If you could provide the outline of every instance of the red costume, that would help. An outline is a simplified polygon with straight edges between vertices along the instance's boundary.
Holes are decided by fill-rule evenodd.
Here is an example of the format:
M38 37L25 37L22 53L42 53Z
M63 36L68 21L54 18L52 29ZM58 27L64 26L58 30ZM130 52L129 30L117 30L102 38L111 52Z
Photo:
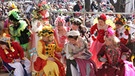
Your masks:
M104 45L99 52L97 56L98 56L99 61L101 61L101 58L105 58L106 60L106 61L98 71L97 74L97 76L133 76L135 75L134 71L135 73L135 69L131 63L127 61L123 61L121 58L122 54L124 53L128 53L130 52L129 49L122 44L119 43L118 46L119 47L113 48L110 46Z
M100 67L101 66L101 62L99 62L97 58L97 54L101 48L104 42L104 38L105 34L107 28L112 27L108 25L101 26L97 24L96 24L92 26L90 30L91 35L92 35L96 32L97 32L97 36L96 37L92 36L93 42L91 46L90 51L93 55L92 58L92 60L96 63L97 67Z
M10 63L14 61L14 59L20 59L18 58L23 59L24 57L24 52L21 46L16 42L12 42L11 44L14 50L14 52L9 49L5 49L7 50L7 52L3 51L5 50L0 47L0 55L3 61L7 62L5 63Z
M129 37L129 33L128 29L126 29L123 25L122 27L116 30L116 35L120 40L122 43L126 45L128 42Z

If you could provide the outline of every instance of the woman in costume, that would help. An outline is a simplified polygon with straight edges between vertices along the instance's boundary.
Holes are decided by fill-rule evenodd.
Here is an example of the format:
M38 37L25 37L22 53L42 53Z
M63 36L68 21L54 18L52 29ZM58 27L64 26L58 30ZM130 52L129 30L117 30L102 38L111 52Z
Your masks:
M41 21L43 25L48 24L49 24L49 15L50 17L48 10L47 10L49 7L46 2L47 1L41 1L38 5L35 10L32 11L32 14L34 15L32 15L34 19L37 19Z
M65 43L66 43L67 39L66 34L68 30L68 29L65 25L66 21L65 23L64 15L62 18L62 16L58 16L55 21L54 24L55 24L54 33L55 38L57 43L59 47L63 48ZM56 55L60 60L61 58L61 53L57 53L56 51Z
M9 19L11 22L10 26L9 27L9 32L11 36L12 39L20 43L20 44L23 48L26 53L27 51L27 54L29 54L28 51L29 38L31 33L30 32L27 26L28 26L26 22L27 21L23 21L25 20L21 19L19 15L16 11L17 10L11 10L9 13ZM26 56L30 57L29 56L29 55Z
M68 30L68 29L65 25L66 22L65 21L64 17L60 16L58 16L55 21L54 24L55 22L55 27L54 31L55 37L60 48L61 46L63 48L66 41L66 34Z
M70 31L67 33L68 41L65 45L62 53L63 56L66 56L66 65L67 67L66 72L66 76L95 76L95 67L92 60L90 60L91 54L88 50L87 42L80 37L80 33L77 31L74 30Z
M91 27L90 31L91 37L93 41L90 48L90 52L91 52L93 56L92 55L92 59L96 64L97 68L99 68L100 67L102 63L99 62L97 58L97 54L101 48L104 42L105 31L108 30L106 29L112 26L108 25L105 23L107 19L105 14L101 14L98 18L98 23L97 23Z
M82 19L80 18L73 18L71 21L71 26L70 30L72 30L79 31L82 38L83 38L87 41L89 42L88 38L85 36L87 35L85 35L88 30L87 29L83 24L82 26Z
M38 41L37 51L39 58L41 58L43 62L37 62L38 64L33 67L36 67L40 65L43 65L40 67L43 67L39 70L37 71L39 71L43 69L45 76L65 76L65 74L63 64L59 61L60 60L56 58L54 52L55 54L55 50L57 52L61 52L61 48L59 48L59 47L55 41L54 36L54 32L51 26L44 26L41 31L38 32L39 37L43 37ZM40 64L40 63L44 63L45 64ZM35 69L36 71L36 68Z
M105 43L102 47L98 54L97 55L97 56L99 60L99 61L104 62L104 63L101 68L99 68L97 72L97 76L134 76L135 74L135 67L134 67L132 62L128 62L128 61L122 59L123 57L121 56L125 56L129 54L130 54L131 51L123 44L119 42L121 41L115 36L114 32L115 31L110 28L108 28L106 34L105 39Z
M128 42L129 36L129 28L126 28L125 23L126 22L124 18L117 18L115 19L116 31L116 35L125 46Z
M14 76L26 76L25 72L24 74L24 69L28 72L26 73L30 75L31 71L31 62L25 57L24 56L24 52L21 46L17 42L11 41L10 40L10 36L5 34L2 35L4 36L0 38L0 56L2 60L13 68L14 68Z

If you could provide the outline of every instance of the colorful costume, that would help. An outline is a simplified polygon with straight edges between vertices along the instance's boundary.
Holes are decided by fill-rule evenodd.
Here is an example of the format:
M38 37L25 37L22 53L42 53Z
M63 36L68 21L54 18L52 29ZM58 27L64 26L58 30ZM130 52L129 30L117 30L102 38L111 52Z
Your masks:
M65 21L64 17L60 16L58 16L55 21L54 24L55 24L54 33L55 38L57 43L59 47L63 48L65 43L67 42L67 39L66 34L68 30L68 29L65 25ZM56 53L56 57L59 59L61 59L61 53Z
M55 21L55 25L54 34L57 42L60 48L61 46L63 48L66 41L66 34L68 30L66 26L65 28L65 22L64 17L58 16Z
M129 49L127 48L122 44L118 44L118 47L117 48L113 48L113 49L106 45L104 45L100 51L99 50L98 57L99 61L101 57L102 59L102 57L106 59L107 60L98 71L97 74L97 76L117 76L115 75L120 76L134 76L135 74L135 68L132 63L132 62L125 61L121 60L122 53L127 52L129 52Z
M41 20L43 24L49 24L49 15L50 17L48 10L47 10L49 7L46 2L47 1L43 1L39 3L37 8L35 9L37 10L33 10L32 15L33 13L33 18L36 19L40 20L39 19Z
M55 40L53 40L54 35L53 30L51 26L44 26L42 30L43 31L39 31L38 35L46 38L50 38L48 39L50 40L44 41L44 38L38 41L38 46L37 51L38 55L43 61L43 63L46 63L44 65L40 64L40 63L39 61L37 66L40 65L42 65L45 75L46 76L65 76L64 68L62 63L55 57L55 51L58 52L62 51L60 50L62 49L58 47L56 43L55 45ZM53 58L54 60L55 61L48 60L48 58Z
M126 30L125 26L122 26L122 27L116 30L116 36L120 39L122 43L126 45L128 43L129 33L127 29Z
M0 40L1 47L0 48L0 56L4 62L8 63L11 67L15 68L14 73L15 76L24 76L24 68L27 72L28 73L32 72L31 71L31 65L30 61L26 58L24 56L24 52L21 46L16 42L11 42L10 44L9 39L9 38L2 37ZM9 45L9 48L3 49L2 46L5 45L8 47ZM23 67L24 64L25 67Z
M9 27L9 31L11 35L11 36L13 39L14 40L20 43L24 50L25 51L29 50L26 48L28 48L28 44L29 40L30 32L27 27L27 23L23 20L21 20L19 15L18 14L15 10L11 10L9 13L9 19L13 21L13 22Z
M129 33L129 29L126 25L126 20L123 15L118 14L115 16L119 16L115 18L114 21L114 22L116 26L116 35L120 40L122 43L126 45L128 43Z
M99 68L97 72L97 76L134 76L135 74L135 67L134 67L132 62L129 62L124 59L124 57L130 54L131 52L124 44L120 43L120 41L115 35L113 30L110 29L112 28L108 28L107 31L105 38L105 43L102 47L97 55L99 61L104 62L102 66L102 67Z
M104 38L105 34L107 28L112 27L108 25L101 26L98 24L96 24L92 26L90 30L91 35L92 34L96 33L94 32L97 31L97 37L96 38L93 36L92 35L93 42L90 48L90 51L93 55L91 59L94 60L95 64L96 62L97 67L100 67L101 65L101 64L97 59L97 54L101 48L104 42Z
M91 76L95 76L95 67L92 61L93 60L88 59L91 57L91 53L89 52L88 51L87 44L80 36L77 40L81 46L80 47L74 44L69 41L65 44L62 54L64 56L66 56L66 66L67 64L66 76L79 76L77 75L84 76L88 76L86 75ZM71 37L71 38L75 36L79 36L78 31L69 31L68 34L68 38ZM75 55L78 55L76 58Z

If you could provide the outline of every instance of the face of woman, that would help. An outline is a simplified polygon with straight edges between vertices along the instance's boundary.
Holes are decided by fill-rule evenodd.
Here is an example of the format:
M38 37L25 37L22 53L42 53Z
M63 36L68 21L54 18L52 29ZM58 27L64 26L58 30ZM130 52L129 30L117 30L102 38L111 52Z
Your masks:
M105 21L104 21L100 19L99 18L98 22L100 26L104 26L105 25Z
M59 30L63 29L63 23L62 22L58 22L57 29L58 27L58 31Z
M74 44L76 44L77 40L76 40L72 38L68 38L69 43Z
M71 29L74 30L78 30L78 26L73 24L72 23Z
M116 25L116 29L118 29L122 27L122 25L118 24L114 24Z
M50 42L54 40L54 36L52 35L48 36L43 36L42 39L47 42L50 41Z

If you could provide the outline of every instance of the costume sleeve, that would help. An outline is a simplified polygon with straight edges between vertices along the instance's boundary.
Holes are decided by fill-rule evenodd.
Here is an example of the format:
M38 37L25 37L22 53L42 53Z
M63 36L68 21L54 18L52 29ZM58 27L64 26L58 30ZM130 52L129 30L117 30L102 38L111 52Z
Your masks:
M93 34L94 34L94 33L97 28L97 24L96 24L92 26L90 30L90 33Z
M90 30L90 34L93 36L91 36L93 41L94 41L96 40L96 36L95 38L94 33L97 28L97 24L96 24L92 26Z
M23 49L18 42L14 42L13 45L14 43L14 47L16 47L18 52L19 52L20 58L23 59L24 57L24 50Z
M3 61L7 63L10 63L14 61L11 59L9 59L7 58L5 52L4 54L4 50L0 49L0 56Z
M69 44L67 44L69 43L65 44L64 49L63 48L64 54L65 54L67 59L72 59L70 60L74 59L73 56L72 50Z
M41 52L43 51L43 47L41 41L38 41L37 52L39 57L45 60L48 58L48 55L45 55Z
M59 46L57 41L56 40L55 38L56 47L55 51L57 52L61 52L62 51L62 47Z
M126 52L131 53L131 50L125 46L125 45L121 43L120 45L121 47L121 52Z
M105 54L105 46L104 44L97 55L98 60L100 61L100 58L104 56Z

